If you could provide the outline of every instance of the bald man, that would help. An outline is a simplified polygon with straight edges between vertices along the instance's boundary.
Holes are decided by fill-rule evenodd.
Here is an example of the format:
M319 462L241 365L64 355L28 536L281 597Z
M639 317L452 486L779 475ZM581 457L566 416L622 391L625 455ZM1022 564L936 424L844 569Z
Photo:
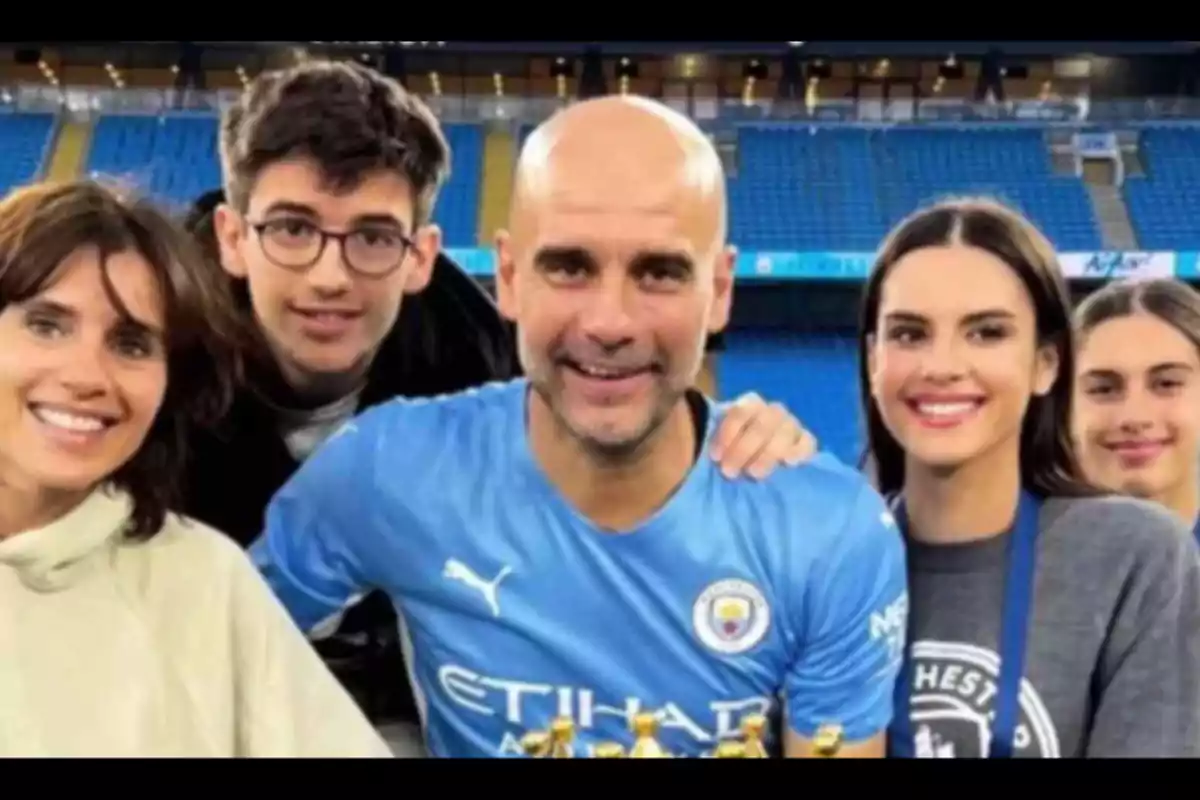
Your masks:
M678 756L708 756L753 713L777 720L770 752L805 757L823 724L840 727L843 756L881 757L904 636L907 601L902 543L882 500L856 472L822 456L758 480L724 478L706 454L724 412L693 390L708 334L723 327L731 309L734 251L725 244L725 179L713 145L690 121L649 100L606 98L574 104L531 136L519 161L510 229L497 237L499 307L517 326L520 359L527 378L438 399L395 401L358 417L307 463L270 504L265 533L252 552L298 624L309 630L372 587L390 594L402 622L429 752L436 757L520 756L522 736L567 715L575 722L574 754L586 757L600 741L631 744L630 719L641 709L657 713L661 745Z

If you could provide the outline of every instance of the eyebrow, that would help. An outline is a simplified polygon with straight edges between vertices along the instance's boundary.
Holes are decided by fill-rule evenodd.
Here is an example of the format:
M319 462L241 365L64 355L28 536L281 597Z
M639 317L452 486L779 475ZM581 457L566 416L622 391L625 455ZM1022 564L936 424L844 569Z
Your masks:
M165 341L165 332L158 327L132 317L123 316L114 327L114 330L148 335L160 341Z
M969 313L962 318L962 324L977 324L983 322L990 322L1015 319L1015 315L1011 312L1003 309L987 309ZM885 317L888 321L897 322L926 323L929 318L915 312L901 310L887 313Z
M314 208L304 204L285 200L281 200L271 203L263 212L264 216L279 213L286 213L313 218L317 218L319 216Z
M384 213L371 213L357 216L353 218L351 227L371 226L384 227L392 227L400 229L402 231L407 231L407 226L393 215Z
M632 261L632 265L635 269L660 268L665 268L680 272L685 275L692 275L695 270L693 259L687 254L676 251L650 251L637 253Z
M679 251L669 250L653 251L645 250L636 252L629 264L635 269L646 269L651 267L670 268L688 274L694 273L694 263L690 255ZM580 266L595 266L596 260L587 249L579 246L545 246L536 251L533 260L535 264L568 263Z
M1183 362L1165 362L1154 365L1147 371L1152 374L1159 374L1174 371L1180 371L1195 372L1194 366ZM1123 375L1117 370L1109 368L1096 368L1085 371L1081 377L1092 378L1100 378L1116 380L1122 379Z
M27 311L34 311L54 316L75 318L79 315L75 309L55 301L43 299L31 299L22 304Z
M1079 377L1092 380L1098 379L1111 380L1120 380L1123 378L1122 374L1115 370L1107 368L1095 368L1084 371Z
M545 246L538 249L534 254L533 261L536 265L543 266L556 263L560 264L565 263L577 266L594 266L595 260L590 253L584 248L576 246Z
M263 212L264 216L275 214L290 214L298 216L302 216L314 221L320 219L319 213L311 206L293 201L281 200L269 205ZM408 226L392 214L377 212L358 215L351 220L351 227L376 226L383 226L399 228L403 232L407 232Z
M1164 362L1155 365L1149 371L1153 373L1158 373L1170 371L1195 371L1192 365L1182 362Z
M35 312L61 318L78 319L80 315L77 309L53 300L39 299L24 303L27 312ZM164 332L156 326L123 313L118 309L114 309L118 314L118 320L113 329L148 334L160 340L165 340Z

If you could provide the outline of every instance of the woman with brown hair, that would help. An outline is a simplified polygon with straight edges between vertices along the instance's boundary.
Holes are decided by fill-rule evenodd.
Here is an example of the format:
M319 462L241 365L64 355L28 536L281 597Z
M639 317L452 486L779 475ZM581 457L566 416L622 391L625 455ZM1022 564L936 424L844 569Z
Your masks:
M1200 539L1200 305L1200 292L1174 279L1110 283L1089 296L1076 311L1075 320L1078 334L1074 416L1075 443L1086 474L1096 483L1115 491L1152 500L1175 512Z
M1072 451L1070 416L1074 358L1069 298L1052 246L1026 219L993 201L965 200L941 203L903 220L883 245L865 289L860 334L862 406L867 422L869 452L880 492L889 497L908 546L911 620L889 749L897 757L1200 757L1200 557L1182 523L1153 503L1104 494L1086 481Z
M90 181L22 188L0 202L0 653L0 756L94 757L201 756L387 756L389 751L287 617L245 554L223 535L171 513L185 462L187 425L217 419L226 407L237 372L228 299L218 277L198 264L191 241L155 208Z

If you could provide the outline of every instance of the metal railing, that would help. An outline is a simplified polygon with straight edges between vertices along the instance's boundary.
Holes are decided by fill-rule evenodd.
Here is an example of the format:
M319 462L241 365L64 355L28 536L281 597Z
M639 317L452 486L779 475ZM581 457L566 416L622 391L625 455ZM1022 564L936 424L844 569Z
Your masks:
M751 101L698 97L689 98L663 98L663 102L709 126L739 123L805 122L816 125L863 124L883 125L961 123L1049 124L1076 126L1083 124L1121 124L1168 121L1200 122L1200 97L1157 97L1096 101L1083 97L1042 100L1019 100L1000 103L941 98L911 99L828 99L810 105L799 99L764 98ZM216 114L237 100L241 90L204 90L164 88L124 88L83 86L57 87L44 84L23 83L0 86L0 112L67 112L81 117L102 114ZM571 101L550 97L466 95L427 96L425 100L445 122L537 124Z

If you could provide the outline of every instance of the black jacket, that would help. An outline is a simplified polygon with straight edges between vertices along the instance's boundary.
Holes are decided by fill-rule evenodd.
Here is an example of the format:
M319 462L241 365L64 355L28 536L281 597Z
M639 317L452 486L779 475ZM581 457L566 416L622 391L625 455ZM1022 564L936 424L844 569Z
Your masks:
M482 287L445 256L439 256L429 286L420 294L405 298L397 324L381 346L369 373L358 411L399 396L419 397L459 391L493 380L508 379L519 374L512 331ZM260 534L268 501L300 466L287 449L270 409L248 385L240 391L228 416L216 432L196 432L189 440L190 461L183 512L216 528L246 546ZM396 616L387 598L376 592L348 613L337 636L316 644L329 665L374 721L417 719L397 638Z

